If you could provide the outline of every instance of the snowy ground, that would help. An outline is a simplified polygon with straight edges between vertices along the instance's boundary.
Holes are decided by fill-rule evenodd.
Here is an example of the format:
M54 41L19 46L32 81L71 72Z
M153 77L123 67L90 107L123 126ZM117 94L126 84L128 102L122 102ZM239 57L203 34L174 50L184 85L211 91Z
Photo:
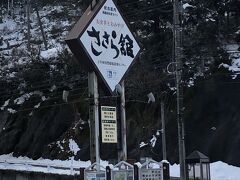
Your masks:
M43 159L41 158L37 160L33 160L29 158L25 157L19 157L17 158L12 156L12 154L9 154L5 155L1 155L0 158L0 169L8 169L12 170L29 171L40 172L58 174L66 174L68 175L79 174L79 170L81 166L86 168L90 166L91 165L90 161L76 161L72 158L68 160L63 161L59 160L55 160ZM101 161L101 165L106 166L107 166L108 162L106 161Z
M218 162L211 163L210 168L211 176L211 180L239 180L240 178L240 168L232 166L220 161L216 161ZM170 172L171 176L175 177L179 177L180 175L179 167L178 165L174 165L170 167Z
M67 161L43 159L33 160L26 157L20 157L16 158L11 155L13 154L9 154L7 155L1 155L0 158L0 169L7 169L25 171L31 171L48 173L63 174L71 175L72 174L79 174L79 168L81 167L85 167L85 168L90 166L90 161L76 161L72 159L66 160ZM231 166L225 163L219 161L217 162L211 163L211 180L239 180L240 174L240 168L238 167ZM179 177L179 166L177 165L172 165L170 168L170 172L171 176L175 177ZM106 161L101 161L101 165L106 166L107 166L108 162Z

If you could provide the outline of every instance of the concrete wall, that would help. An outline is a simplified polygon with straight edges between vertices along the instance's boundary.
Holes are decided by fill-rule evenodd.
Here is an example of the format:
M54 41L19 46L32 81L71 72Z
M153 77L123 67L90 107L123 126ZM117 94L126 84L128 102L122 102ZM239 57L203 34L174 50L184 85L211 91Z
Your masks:
M48 174L36 172L17 171L9 170L0 170L0 180L79 180L80 178L80 176L70 176L64 175L52 174Z

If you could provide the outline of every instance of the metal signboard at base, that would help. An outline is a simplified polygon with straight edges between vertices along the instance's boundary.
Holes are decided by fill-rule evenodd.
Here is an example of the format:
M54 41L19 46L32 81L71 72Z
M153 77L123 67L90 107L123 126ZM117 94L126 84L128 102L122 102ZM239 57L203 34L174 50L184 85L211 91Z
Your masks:
M159 169L142 169L141 172L141 180L160 180L161 178L161 170Z
M123 171L120 170L118 171L113 171L113 179L116 180L133 180L133 170L124 170L126 171L122 170Z
M105 143L117 143L117 120L116 111L116 107L108 106L101 106L101 115L102 137L102 142Z
M85 177L86 179L84 180L105 180L105 173L103 172L104 173L98 172L88 172L88 174L87 172Z

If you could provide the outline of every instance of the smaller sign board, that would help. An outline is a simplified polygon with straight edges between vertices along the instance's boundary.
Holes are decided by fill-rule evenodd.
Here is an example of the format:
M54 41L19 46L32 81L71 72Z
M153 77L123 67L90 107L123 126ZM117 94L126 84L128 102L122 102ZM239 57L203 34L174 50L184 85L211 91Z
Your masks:
M116 180L133 180L133 170L120 170L116 171L113 171L113 179Z
M161 179L161 170L159 169L141 169L141 180L157 180Z
M86 180L105 180L105 173L103 172L104 173L91 172L87 172L86 174L86 178L85 176Z
M117 122L116 107L108 106L101 106L101 116L102 134L102 143L117 143Z

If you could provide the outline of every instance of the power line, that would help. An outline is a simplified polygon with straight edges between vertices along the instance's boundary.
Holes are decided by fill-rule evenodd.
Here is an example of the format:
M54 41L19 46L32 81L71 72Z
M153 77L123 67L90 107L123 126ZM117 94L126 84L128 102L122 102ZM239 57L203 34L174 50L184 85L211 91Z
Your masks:
M65 105L68 104L72 104L80 102L88 101L90 99L88 98L84 98L84 100L79 100L70 102L58 103L51 104L49 105L41 106L38 108L24 108L16 111L19 112L28 111L32 110L36 110L46 108L57 106ZM172 100L168 100L170 99L170 97L174 97L170 94L172 93L168 93L168 96L164 98L166 99L163 101L167 101L166 105L167 104L170 104L167 107L168 110L171 106L172 107L173 100L175 98L171 98ZM240 84L240 82L221 82L220 84ZM98 98L102 99L106 98L110 98L119 97L117 96L102 96L101 98L101 96ZM59 100L62 98L58 97L54 97L56 98L51 98L50 101L51 101L55 99L57 100L58 98ZM82 95L82 93L77 93L79 94L74 94L71 98L75 96ZM202 83L212 84L216 84L215 83L207 82L203 82ZM34 101L28 101L28 102L32 103L30 102L36 102ZM199 82L198 83L198 84L201 83L202 82ZM193 86L197 86L199 85L195 85ZM43 103L45 102L41 102L39 103ZM126 96L128 94L127 92ZM40 101L35 101L38 102ZM217 83L219 84L219 82Z
M47 90L50 91L51 86L47 86L45 89L44 85L42 89L39 85L39 87L29 88L25 89L26 93L28 92L29 94L29 92L38 91L43 91ZM217 74L211 74L211 76L223 76L234 75L234 72L217 72ZM21 96L22 95L18 93L20 92L13 93L12 91L11 93L7 94L2 93L1 96L1 98L11 96L17 95ZM49 95L60 94L63 92L61 91L62 92L57 91L59 92L54 92L44 93L44 95ZM85 87L80 87L82 88L74 88L69 90L70 92L73 91L85 89ZM142 84L150 84L155 82L159 82L159 80L154 80L156 81L149 81L145 83L143 82L140 83ZM161 65L157 66L153 66L156 68L161 67L165 66L165 62L162 66ZM237 83L239 82L235 82L233 83ZM81 85L85 85L87 84L83 84ZM63 86L59 87L62 88L62 87ZM52 84L47 84L50 85ZM61 81L60 83L62 83ZM166 63L167 65L167 62Z
M82 100L77 100L69 102L57 103L53 103L55 104L41 106L37 108L24 108L19 110L15 110L18 111L15 113L21 112L35 110L43 109L51 107L60 106L70 104L76 104L76 103L88 101L92 99L93 98L85 98ZM111 98L115 98L119 96L99 96L99 99Z

